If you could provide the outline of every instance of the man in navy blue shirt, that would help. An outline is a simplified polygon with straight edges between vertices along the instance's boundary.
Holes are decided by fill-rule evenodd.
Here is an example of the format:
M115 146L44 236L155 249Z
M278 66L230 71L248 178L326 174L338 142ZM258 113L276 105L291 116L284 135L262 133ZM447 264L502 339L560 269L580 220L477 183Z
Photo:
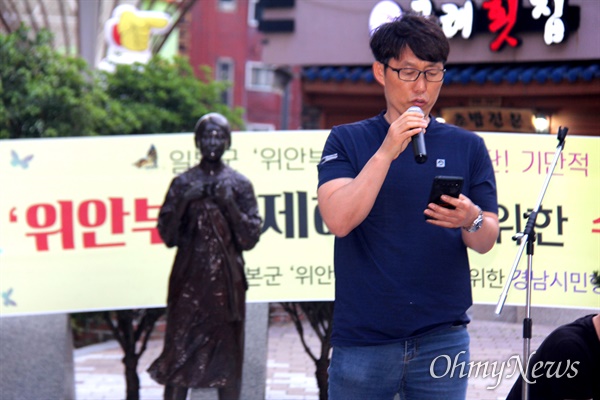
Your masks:
M493 248L499 231L496 185L491 161L483 139L472 132L436 121L429 115L441 90L450 43L435 20L413 14L406 14L400 18L384 24L374 31L370 44L375 60L372 67L375 78L383 87L387 106L379 115L363 121L334 127L327 140L319 167L318 203L322 217L335 238L334 260L336 280L332 343L333 350L329 374L329 399L334 400L392 400L397 393L401 399L465 399L468 370L461 374L460 365L469 363L469 337L465 326L469 321L466 312L472 303L469 265L467 247L484 254ZM427 202L433 178L438 175L461 176L464 183L460 197L441 197L451 208ZM426 144L427 161L417 164L410 144L412 137L423 130ZM420 108L424 114L407 110L413 106Z

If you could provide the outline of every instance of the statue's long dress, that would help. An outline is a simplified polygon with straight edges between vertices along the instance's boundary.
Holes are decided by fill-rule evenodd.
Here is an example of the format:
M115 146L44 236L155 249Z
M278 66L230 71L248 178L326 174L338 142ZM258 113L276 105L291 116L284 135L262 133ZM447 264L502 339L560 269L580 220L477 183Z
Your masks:
M163 351L148 370L152 378L160 384L192 388L222 388L241 381L244 339L245 293L247 288L242 251L252 249L259 240L262 220L259 215L253 188L249 180L226 165L216 176L208 176L199 167L195 167L173 179L159 214L158 229L165 244L169 247L178 246L170 277L168 290L166 330ZM212 198L191 201L181 221L175 221L177 205L190 185L215 181L225 182L233 188L235 201L242 214L241 220L233 221L221 211ZM173 223L178 224L178 229L169 231L166 227ZM172 237L168 237L168 231L176 232Z

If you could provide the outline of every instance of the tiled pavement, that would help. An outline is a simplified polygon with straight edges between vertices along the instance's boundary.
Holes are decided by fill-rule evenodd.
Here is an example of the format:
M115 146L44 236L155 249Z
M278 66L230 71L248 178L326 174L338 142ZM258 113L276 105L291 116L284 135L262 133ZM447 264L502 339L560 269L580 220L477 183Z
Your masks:
M266 400L318 400L318 391L314 375L315 367L313 362L305 352L294 326L289 323L271 323L268 333L268 350L266 392ZM496 374L503 363L510 359L523 354L522 324L479 320L473 320L469 326L471 338L471 361L488 362L488 377L483 379L483 367L478 377L470 377L467 399L472 400L491 400L504 399L517 376L501 379L491 376L492 362L497 361ZM121 361L122 351L114 341L75 350L74 360L77 400L119 400L125 398L125 389L123 365ZM141 383L140 400L161 400L163 387L155 383L145 371L161 350L163 340L153 339L140 359L138 370ZM554 327L534 324L531 349L535 350L544 338ZM308 325L305 332L308 345L318 354L320 343ZM507 368L501 376L505 376L513 370Z

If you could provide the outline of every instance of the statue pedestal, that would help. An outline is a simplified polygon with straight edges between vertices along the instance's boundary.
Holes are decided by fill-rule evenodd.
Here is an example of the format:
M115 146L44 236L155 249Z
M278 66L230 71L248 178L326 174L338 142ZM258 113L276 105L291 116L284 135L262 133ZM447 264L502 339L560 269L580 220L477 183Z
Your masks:
M0 396L3 400L48 399L75 400L75 392L72 334L68 314L54 314L49 315L18 317L0 317L0 376Z
M241 399L246 400L264 400L265 396L268 335L269 303L246 303L246 310L245 335L245 348L243 370ZM218 394L216 389L192 389L191 392L190 400L218 400Z

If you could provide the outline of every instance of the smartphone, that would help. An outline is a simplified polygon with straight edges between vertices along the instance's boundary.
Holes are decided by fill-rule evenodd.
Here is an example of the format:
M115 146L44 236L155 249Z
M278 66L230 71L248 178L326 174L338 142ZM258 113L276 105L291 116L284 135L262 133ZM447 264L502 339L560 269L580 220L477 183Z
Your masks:
M463 184L463 178L458 176L436 176L433 181L429 197L428 203L434 203L453 210L455 207L441 200L441 195L445 194L453 197L458 198L461 192Z

